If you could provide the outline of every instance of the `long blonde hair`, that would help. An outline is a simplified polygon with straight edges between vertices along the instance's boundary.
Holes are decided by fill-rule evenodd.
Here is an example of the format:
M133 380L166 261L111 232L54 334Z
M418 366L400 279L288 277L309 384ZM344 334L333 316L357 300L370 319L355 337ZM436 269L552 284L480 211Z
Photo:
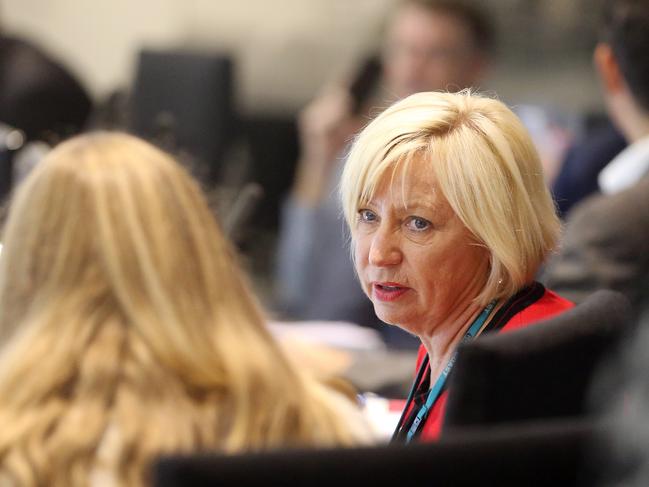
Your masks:
M490 272L483 290L476 299L483 305L495 298L509 297L531 281L548 255L556 246L560 232L560 225L552 198L546 185L540 160L530 136L516 115L501 102L465 90L458 93L429 92L414 94L394 104L379 115L359 134L351 150L342 175L340 190L345 217L353 235L357 222L357 212L371 199L380 181L399 164L406 170L427 170L433 173L445 198L466 227L473 235L477 243L486 247L491 255ZM424 164L413 164L414 159Z
M237 265L235 253L223 237L196 184L174 160L145 142L126 134L98 133L76 137L55 148L17 190L5 229L3 254L0 258L0 336L3 346L0 355L0 471L19 485L87 485L106 437L118 438L110 468L122 485L141 485L147 481L147 465L157 454L219 449L226 452L293 445L351 444L350 433L333 412L323 388L295 369L269 335L259 309Z

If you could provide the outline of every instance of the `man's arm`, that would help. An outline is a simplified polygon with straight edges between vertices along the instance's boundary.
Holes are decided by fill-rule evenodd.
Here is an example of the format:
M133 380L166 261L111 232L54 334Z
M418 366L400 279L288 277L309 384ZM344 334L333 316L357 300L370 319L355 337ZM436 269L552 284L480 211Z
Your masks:
M549 287L570 299L579 301L597 289L604 288L617 290L625 294L634 304L638 304L646 292L649 268L649 178L645 177L641 182L631 189L612 196L597 196L588 199L574 209L568 220L559 254L550 261L544 273L543 279Z

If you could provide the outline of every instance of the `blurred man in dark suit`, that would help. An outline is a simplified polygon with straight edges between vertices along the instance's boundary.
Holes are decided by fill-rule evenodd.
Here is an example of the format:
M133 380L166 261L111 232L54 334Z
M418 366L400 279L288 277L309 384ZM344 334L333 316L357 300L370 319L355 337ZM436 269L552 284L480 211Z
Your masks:
M609 288L621 291L629 297L638 316L649 307L649 55L649 3L645 0L608 0L605 4L601 37L594 53L594 60L601 79L608 112L611 119L630 145L614 158L601 172L598 179L602 194L585 200L573 209L568 219L561 252L546 269L545 278L548 285L564 296L579 301L598 288Z

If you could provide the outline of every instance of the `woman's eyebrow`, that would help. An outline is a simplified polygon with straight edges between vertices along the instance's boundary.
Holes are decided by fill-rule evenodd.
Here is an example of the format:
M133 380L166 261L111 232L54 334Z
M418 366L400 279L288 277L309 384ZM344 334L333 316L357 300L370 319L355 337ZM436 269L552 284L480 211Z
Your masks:
M358 206L360 208L366 207L367 206L371 206L376 207L377 205L374 199L371 199L367 201L361 201Z
M437 211L443 206L434 198L431 197L429 198L403 199L402 201L403 205L398 205L405 210L422 209Z

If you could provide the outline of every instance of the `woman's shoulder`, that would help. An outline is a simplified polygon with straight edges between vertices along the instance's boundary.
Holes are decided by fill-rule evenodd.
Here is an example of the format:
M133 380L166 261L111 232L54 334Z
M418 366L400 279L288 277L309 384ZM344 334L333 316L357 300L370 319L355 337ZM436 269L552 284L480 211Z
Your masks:
M542 287L542 291L537 299L529 304L519 311L503 326L502 331L510 331L528 326L543 320L551 318L568 310L574 307L574 303L568 300L551 290L543 288L540 284L537 285Z
M563 297L557 293L551 290L546 288L544 293L540 300L539 299L539 304L543 306L548 310L555 310L557 315L560 312L570 309L575 306L575 303Z

